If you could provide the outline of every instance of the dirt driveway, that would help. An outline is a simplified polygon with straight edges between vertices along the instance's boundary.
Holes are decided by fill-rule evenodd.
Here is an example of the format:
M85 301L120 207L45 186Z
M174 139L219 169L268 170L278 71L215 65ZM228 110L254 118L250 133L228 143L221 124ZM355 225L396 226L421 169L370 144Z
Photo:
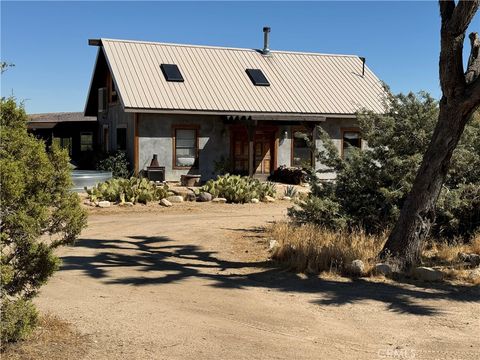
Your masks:
M480 289L443 286L397 285L383 281L376 281L308 278L272 268L267 261L266 241L256 227L285 217L287 204L283 201L272 204L229 205L225 204L184 204L168 209L141 211L99 211L90 215L88 227L75 247L60 249L64 266L44 288L36 301L42 311L51 313L68 321L92 342L84 359L415 359L480 359Z

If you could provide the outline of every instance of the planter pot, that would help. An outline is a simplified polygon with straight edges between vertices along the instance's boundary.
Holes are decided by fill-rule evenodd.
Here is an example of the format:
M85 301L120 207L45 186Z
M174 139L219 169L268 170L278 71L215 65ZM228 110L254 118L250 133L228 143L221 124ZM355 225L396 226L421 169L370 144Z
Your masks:
M200 184L201 175L181 175L181 185L184 186L188 187L197 186Z

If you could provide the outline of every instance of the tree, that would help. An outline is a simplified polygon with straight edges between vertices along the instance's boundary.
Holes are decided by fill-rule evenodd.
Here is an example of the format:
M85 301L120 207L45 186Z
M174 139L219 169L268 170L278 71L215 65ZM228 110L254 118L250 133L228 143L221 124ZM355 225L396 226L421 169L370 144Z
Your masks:
M71 180L68 153L55 146L47 152L44 143L27 133L27 116L22 106L18 106L13 98L6 99L2 98L0 103L1 117L0 148L1 190L0 258L2 291L0 300L2 307L1 338L3 342L24 338L36 323L36 311L31 301L39 289L58 268L59 260L54 254L54 249L61 245L73 243L86 224L86 212L81 208L78 194L71 192Z
M480 103L480 59L479 55L480 41L477 33L470 34L471 52L466 71L464 73L462 53L465 33L479 6L479 0L471 1L461 0L456 4L454 0L439 1L441 20L441 45L439 69L442 96L439 106L439 117L431 141L425 153L411 190L406 199L401 210L400 215L382 251L382 255L390 254L402 262L405 269L419 262L423 241L429 233L435 217L435 206L448 172L452 154L458 143L467 123Z

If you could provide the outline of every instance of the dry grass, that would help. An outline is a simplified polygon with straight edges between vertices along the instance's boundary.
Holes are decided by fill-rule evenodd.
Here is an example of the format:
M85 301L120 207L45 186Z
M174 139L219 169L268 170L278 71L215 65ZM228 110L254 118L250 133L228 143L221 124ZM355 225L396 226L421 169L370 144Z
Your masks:
M30 337L26 340L8 344L2 349L1 358L12 360L26 360L47 359L51 360L70 359L80 359L84 357L88 349L89 339L73 330L69 324L51 315L46 315L41 318L38 326Z
M348 266L353 260L360 259L365 263L365 271L369 272L376 262L376 258L385 241L385 236L369 236L362 232L356 232L352 234L333 232L310 225L297 226L289 223L277 223L270 228L271 236L279 242L279 246L275 248L272 257L276 260L284 264L294 271L317 274L325 271L343 274L348 273Z
M272 225L268 230L269 236L278 241L279 246L273 249L272 258L293 271L314 274L329 272L333 274L349 275L348 265L354 260L359 259L365 263L365 275L371 274L374 266L378 261L377 257L386 240L386 235L378 236L370 236L360 231L349 233L334 232L311 225L298 226L290 223L282 222ZM421 256L425 266L432 266L440 268L444 271L446 279L476 284L480 284L480 277L477 272L465 268L459 257L459 253L475 253L480 254L480 233L469 244L460 243L434 242L429 242Z

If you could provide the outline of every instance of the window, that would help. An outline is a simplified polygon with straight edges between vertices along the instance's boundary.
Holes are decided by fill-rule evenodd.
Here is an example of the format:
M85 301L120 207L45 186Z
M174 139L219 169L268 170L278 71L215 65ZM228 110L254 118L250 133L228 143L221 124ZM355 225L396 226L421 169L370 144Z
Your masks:
M117 150L122 150L122 151L126 150L127 146L127 133L126 128L117 128L116 131L117 146Z
M361 149L361 140L360 131L357 129L342 129L342 157L345 159L349 157L354 149L357 148Z
M53 139L53 143L56 144L62 148L67 150L69 155L73 154L72 153L72 138L70 137L54 137Z
M174 167L179 168L183 168L198 167L198 129L192 127L188 128L184 127L175 127L174 130Z
M104 152L108 152L109 150L109 130L108 125L104 125L103 130L103 139L102 137L103 143L103 150Z
M301 128L292 129L292 155L291 166L296 167L303 168L312 166L312 153L305 139L305 135L309 135L306 130Z
M82 132L84 133L80 133L80 150L81 152L88 151L92 151L93 149L93 133L91 132Z
M252 82L255 86L270 86L269 82L263 73L260 69L246 69L246 72Z
M184 82L183 76L182 75L177 65L175 64L161 64L161 69L164 75L166 80L170 82Z

